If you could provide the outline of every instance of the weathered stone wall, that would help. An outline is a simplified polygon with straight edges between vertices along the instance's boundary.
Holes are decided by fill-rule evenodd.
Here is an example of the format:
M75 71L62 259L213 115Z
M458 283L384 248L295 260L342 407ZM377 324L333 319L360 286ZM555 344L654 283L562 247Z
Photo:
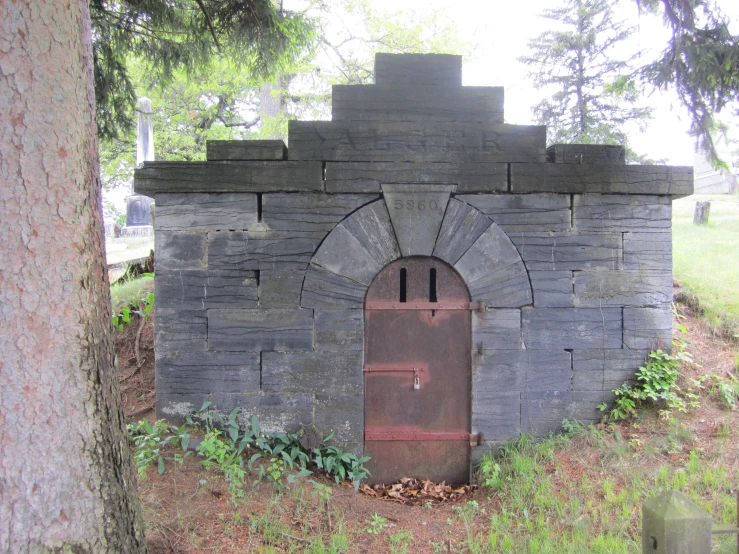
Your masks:
M503 125L503 89L461 87L461 62L454 56L381 56L377 58L376 85L334 88L334 122L291 122L288 153L280 141L210 143L207 163L149 162L136 172L136 191L156 197L156 322L157 410L164 416L177 417L209 400L224 413L239 405L246 416L257 415L266 430L291 430L311 421L357 452L363 447L363 300L372 279L387 263L406 255L432 255L452 265L466 281L473 302L484 302L484 309L472 311L472 433L482 433L484 442L474 453L524 432L540 435L560 428L564 418L591 421L600 417L597 405L612 398L610 391L631 377L651 347L671 344L671 199L692 192L692 168L623 165L623 148L610 146L555 145L546 150L544 127Z

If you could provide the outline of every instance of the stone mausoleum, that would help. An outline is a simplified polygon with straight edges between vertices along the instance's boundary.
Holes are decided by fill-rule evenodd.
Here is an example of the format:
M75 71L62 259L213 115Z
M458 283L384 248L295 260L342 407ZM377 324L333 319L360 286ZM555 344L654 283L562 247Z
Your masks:
M671 201L693 191L692 167L625 165L623 147L592 145L546 145L545 127L504 124L502 87L462 87L461 57L442 55L376 55L375 85L333 86L332 121L290 121L288 148L280 141L215 141L208 144L206 162L147 162L135 174L135 191L155 198L157 412L174 420L208 400L222 413L239 406L244 417L258 416L266 430L292 431L311 424L347 449L369 455L373 481L389 481L407 475L462 482L482 452L522 433L544 435L561 428L564 419L590 421L600 418L598 405L613 398L611 391L630 378L652 348L671 345Z

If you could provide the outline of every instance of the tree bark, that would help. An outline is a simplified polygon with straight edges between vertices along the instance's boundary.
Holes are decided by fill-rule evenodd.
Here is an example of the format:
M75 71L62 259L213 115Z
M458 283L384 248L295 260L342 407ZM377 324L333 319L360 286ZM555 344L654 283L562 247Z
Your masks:
M92 78L91 35L87 0L0 0L0 251L0 409L0 552L145 553L142 519L135 493L136 481L126 437L112 349L108 279L104 262L103 231Z

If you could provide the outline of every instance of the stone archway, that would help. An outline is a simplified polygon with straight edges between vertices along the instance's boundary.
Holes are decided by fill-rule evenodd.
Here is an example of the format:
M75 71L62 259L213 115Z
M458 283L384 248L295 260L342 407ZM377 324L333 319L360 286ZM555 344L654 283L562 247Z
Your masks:
M373 278L389 263L403 256L430 255L446 262L459 272L468 287L473 302L482 302L488 308L518 308L532 303L532 294L528 274L519 253L507 235L491 219L475 208L433 188L442 186L453 190L451 185L385 185L383 198L361 208L341 222L330 232L313 256L301 295L301 307L361 308L365 293ZM408 206L410 201L414 207L423 201L427 207L436 203L435 217L418 217L419 210L393 209L393 206Z
M506 405L506 390L491 398L481 375L475 373L484 344L489 344L491 335L507 341L515 322L520 332L521 307L532 304L533 298L527 270L516 248L502 229L490 218L474 207L451 196L454 185L385 185L383 198L364 206L343 220L329 233L312 258L301 290L301 307L321 312L320 319L335 322L337 333L350 324L352 333L364 333L363 306L368 289L374 278L387 266L400 258L423 255L444 261L460 275L470 294L469 309L474 307L472 318L472 378L471 433L480 435L481 444L512 437L519 432L520 406ZM356 397L346 403L345 421L351 421L356 437L364 436L363 403ZM364 364L363 359L352 377L352 391L359 397ZM418 210L407 210L410 200L416 208L421 200L436 213L427 218L418 217ZM356 443L357 453L364 447ZM473 448L472 461L478 456Z

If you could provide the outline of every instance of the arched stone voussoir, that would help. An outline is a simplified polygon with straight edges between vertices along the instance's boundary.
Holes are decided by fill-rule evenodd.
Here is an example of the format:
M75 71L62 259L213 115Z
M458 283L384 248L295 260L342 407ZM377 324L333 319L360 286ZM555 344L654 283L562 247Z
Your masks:
M336 293L344 298L349 288L352 288L350 296L355 297L361 289L362 294L382 268L402 255L401 254L384 200L380 199L361 208L342 221L329 233L312 258L309 273L304 283L301 304L307 307L306 302L310 304L313 292L306 294L306 286L318 286L320 281L324 281L321 290L323 294L331 294L331 286L338 287Z
M483 301L488 307L515 308L531 304L533 299L530 281L526 268L517 250L505 232L493 222L460 258L454 266L465 280L469 288L473 301Z
M477 209L452 197L449 201L439 233L434 246L433 256L441 259L453 266L462 256L480 237L493 221Z

